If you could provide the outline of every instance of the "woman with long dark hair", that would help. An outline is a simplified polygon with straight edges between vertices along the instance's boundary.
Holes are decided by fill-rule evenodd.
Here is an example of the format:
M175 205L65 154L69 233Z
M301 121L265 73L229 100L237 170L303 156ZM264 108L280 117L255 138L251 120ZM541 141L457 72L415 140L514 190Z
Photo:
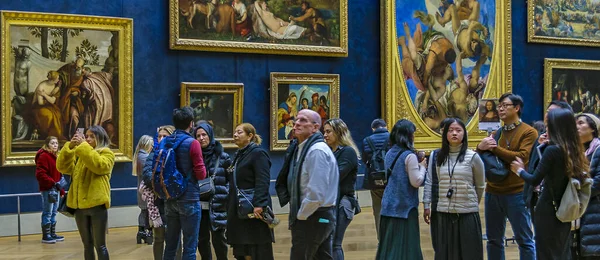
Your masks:
M42 243L53 243L64 240L64 237L55 234L56 218L59 201L64 194L64 190L59 183L63 175L56 169L56 162L59 146L57 137L52 136L48 136L45 140L43 147L39 149L35 157L36 169L36 178L39 184L39 188L42 198L42 215L41 219L42 231ZM60 197L58 196L60 192Z
M454 260L467 259L483 259L482 229L479 213L479 204L482 198L485 186L484 165L478 154L472 150L468 149L468 135L464 124L460 119L450 118L443 127L442 146L430 159L425 185L423 201L424 207L424 219L427 224L431 224L431 237L436 259L450 259Z
M571 259L569 240L571 223L564 223L558 220L553 202L559 204L568 184L570 178L583 179L588 178L584 173L589 172L589 164L585 156L584 150L578 134L574 114L569 109L554 109L549 111L547 115L549 144L544 151L535 172L529 173L524 170L524 164L521 157L512 162L511 167L524 181L534 186L538 185L544 180L544 187L535 208L534 223L537 259Z
M414 147L414 133L416 129L415 124L403 118L395 124L390 135L390 142L392 146L385 156L385 167L392 170L382 199L379 240L376 260L382 260L392 259L397 260L414 260L423 259L420 243L420 237L418 215L418 189L425 179L426 161L419 162Z
M110 140L105 130L100 126L95 125L90 127L85 134L76 132L72 139L64 145L57 159L57 169L65 174L71 175L72 180L67 199L67 206L75 210L75 219L84 247L84 259L92 260L96 258L93 250L95 247L99 260L109 259L109 254L106 245L106 234L108 215L107 210L110 206L111 201L110 194L110 179L114 165L115 156L109 147Z
M340 175L339 184L339 195L337 200L338 210L337 219L333 241L333 259L338 260L344 260L344 255L342 244L343 238L346 230L353 218L356 211L360 210L355 195L355 187L357 175L359 155L358 149L351 136L351 134L346 124L342 119L334 118L326 121L324 127L324 139L327 144L333 151L337 161Z

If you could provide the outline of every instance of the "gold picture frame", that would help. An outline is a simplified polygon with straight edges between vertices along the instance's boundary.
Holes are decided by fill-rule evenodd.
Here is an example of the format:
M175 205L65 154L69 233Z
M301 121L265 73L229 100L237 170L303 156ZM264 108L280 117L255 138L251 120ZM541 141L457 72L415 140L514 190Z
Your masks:
M289 123L293 126L293 120L298 111L302 109L311 109L318 112L322 118L321 124L328 119L339 117L340 99L339 95L340 91L340 76L337 74L320 74L286 73L272 72L270 76L270 88L271 92L270 105L270 151L285 151L289 145L289 140L293 134L293 130L290 129ZM315 97L318 103L315 105ZM302 103L305 99L306 104Z
M400 56L397 30L402 28L396 28L396 0L382 1L381 8L381 34L382 50L381 55L382 63L381 67L382 73L381 78L382 84L381 99L382 117L391 125L403 118L410 120L416 125L415 140L415 148L426 151L437 149L441 146L441 137L439 133L433 130L426 124L417 111L414 106L407 88L407 84L403 72ZM487 87L480 98L497 98L501 95L512 90L512 48L510 0L495 0L495 29L493 34L495 41L491 55L492 62L489 68L489 76L486 83ZM470 147L474 147L486 136L486 132L478 130L478 110L471 118L467 126Z
M565 45L600 47L600 40L595 39L595 32L592 30L586 33L586 19L585 15L580 17L574 16L571 18L574 20L567 21L563 19L563 12L556 10L552 10L557 6L539 6L545 1L535 0L529 0L527 4L527 40L531 43L540 43ZM548 16L552 16L553 12L558 19L556 26L552 26L545 21ZM581 35L580 38L573 37L573 35ZM560 36L560 34L567 34L567 36ZM581 12L573 12L573 14L577 14ZM589 34L594 37L585 36ZM571 24L577 24L573 27ZM578 10L584 12L586 10ZM583 6L581 8L587 8Z
M119 162L131 162L133 150L133 19L109 17L9 11L1 11L1 80L2 84L1 121L2 166L14 166L35 165L34 158L38 149L43 145L45 136L58 136L61 144L69 139L77 128L101 125L106 129L112 142L111 147L115 154L115 160ZM101 100L103 105L86 102L94 99ZM104 79L101 84L91 82L100 78ZM43 43L41 39L47 39L48 43ZM46 93L45 88L53 89Z
M215 139L219 141L224 148L237 148L233 139L233 135L236 126L242 123L243 115L244 85L241 83L201 83L183 82L181 85L181 106L191 106L194 110L194 121L201 120L205 120L209 122L213 128Z
M596 99L596 95L600 96L600 90L597 86L600 73L600 61L596 60L560 59L546 58L544 61L544 106L546 107L554 100L563 100L570 104L575 113L586 112L592 113L597 115L600 114L600 106ZM582 87L581 92L574 88L577 86Z
M219 15L233 17L229 19L219 18L219 22L215 22L212 29L207 29L206 33L197 31L208 25L204 23L196 24L196 28L189 24L186 17L190 15L207 19L206 15L200 16L208 4L200 3L193 3L187 0L169 0L169 15L170 49L221 52L250 53L315 56L348 57L348 0L338 0L340 5L326 10L331 17L326 17L316 24L323 24L322 28L327 36L325 41L319 34L307 29L301 34L297 40L289 39L276 39L272 30L264 33L250 33L246 36L237 35L229 32L235 31L236 14L231 5L223 4L216 4L215 10ZM255 15L246 15L250 22L248 26L253 27L252 21L257 20L263 16ZM256 8L254 3L246 5L247 14L252 14ZM289 26L303 26L309 28L313 25L296 22ZM275 18L287 23L289 17L279 17L271 15ZM277 9L292 11L292 7L276 8ZM318 9L322 16L323 11L320 6ZM271 5L276 1L267 1ZM248 32L255 32L251 27ZM291 12L286 16L294 16ZM223 30L217 34L216 30ZM197 23L196 18L192 22ZM244 4L248 1L242 0ZM313 0L317 2L321 0Z

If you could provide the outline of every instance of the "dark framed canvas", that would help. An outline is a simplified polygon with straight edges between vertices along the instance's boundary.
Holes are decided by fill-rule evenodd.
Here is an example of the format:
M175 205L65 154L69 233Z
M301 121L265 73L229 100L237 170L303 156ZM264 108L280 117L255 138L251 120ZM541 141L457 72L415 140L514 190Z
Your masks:
M598 115L600 114L600 88L597 83L600 82L600 61L587 60L550 59L546 58L544 64L544 102L546 108L552 100L563 100L570 104L575 113L592 113Z

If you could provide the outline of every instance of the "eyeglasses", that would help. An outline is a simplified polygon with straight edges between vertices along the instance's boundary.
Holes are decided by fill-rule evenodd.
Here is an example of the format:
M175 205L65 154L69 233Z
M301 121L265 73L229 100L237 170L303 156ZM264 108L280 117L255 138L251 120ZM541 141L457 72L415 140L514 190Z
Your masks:
M514 106L514 104L501 103L500 105L499 103L498 107L497 105L498 109L504 109L509 107L510 106Z

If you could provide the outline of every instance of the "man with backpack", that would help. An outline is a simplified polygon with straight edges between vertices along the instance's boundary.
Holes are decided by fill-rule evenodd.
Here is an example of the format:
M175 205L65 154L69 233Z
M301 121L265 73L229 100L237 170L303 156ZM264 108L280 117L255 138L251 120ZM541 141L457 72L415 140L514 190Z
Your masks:
M183 251L182 260L196 259L196 251L200 226L201 213L199 180L206 178L206 172L200 143L189 133L193 126L194 113L191 107L187 106L173 110L173 122L176 129L173 134L164 138L160 143L158 148L154 153L152 183L153 189L165 202L165 209L167 225L166 242L163 260L174 260L181 234L183 231Z
M388 149L389 149L389 134L386 122L382 119L375 119L371 124L373 134L367 137L363 141L362 159L366 166L366 170L363 182L363 188L370 190L372 202L373 215L374 215L377 234L379 240L379 224L381 205L381 201L383 196L385 185L380 182L382 181L378 176L385 172L384 159Z

